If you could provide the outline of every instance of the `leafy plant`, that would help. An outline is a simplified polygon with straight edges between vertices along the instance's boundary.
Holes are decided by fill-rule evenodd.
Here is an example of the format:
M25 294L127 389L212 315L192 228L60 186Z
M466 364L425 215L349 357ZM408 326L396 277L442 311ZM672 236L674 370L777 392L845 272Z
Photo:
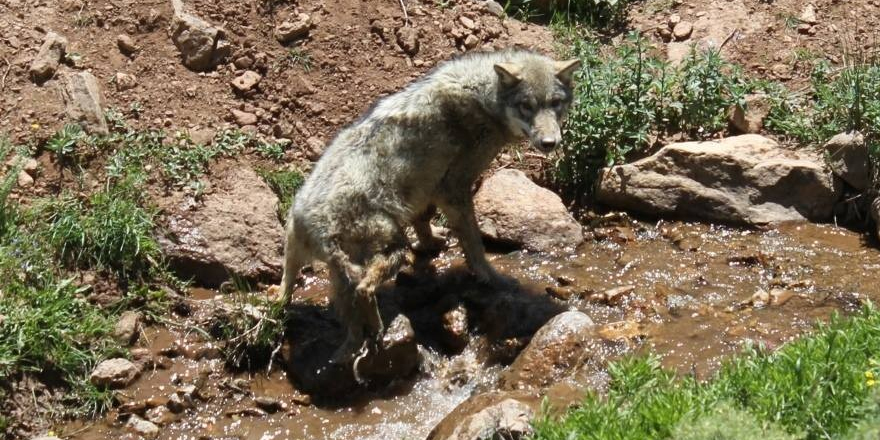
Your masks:
M257 170L258 173L277 196L278 196L279 202L277 214L279 219L283 224L286 220L286 217L292 203L295 194L304 182L304 177L299 171L293 170Z

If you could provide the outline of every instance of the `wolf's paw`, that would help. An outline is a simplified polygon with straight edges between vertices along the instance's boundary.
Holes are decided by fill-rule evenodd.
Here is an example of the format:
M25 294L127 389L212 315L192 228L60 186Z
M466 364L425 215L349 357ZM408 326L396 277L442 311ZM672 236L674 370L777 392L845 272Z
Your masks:
M518 281L513 278L498 272L493 269L480 273L474 273L479 284L489 287L494 290L502 291L507 290L511 290L517 288L519 284Z
M433 255L439 255L443 251L448 249L448 244L445 238L438 236L432 236L427 242L419 241L413 246L413 251L420 254Z

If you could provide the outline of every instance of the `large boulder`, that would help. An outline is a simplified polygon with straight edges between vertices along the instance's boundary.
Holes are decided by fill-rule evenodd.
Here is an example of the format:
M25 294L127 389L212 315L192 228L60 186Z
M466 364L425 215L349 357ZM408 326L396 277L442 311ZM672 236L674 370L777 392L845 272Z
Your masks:
M863 191L871 185L871 176L869 152L863 135L857 131L837 134L825 144L824 148L829 160L829 164L833 172L857 190Z
M82 126L85 131L92 134L106 135L110 132L104 114L104 98L97 79L90 73L85 71L67 75L65 86L62 90L62 95L65 102L67 117Z
M517 389L540 389L549 386L570 375L591 360L594 354L601 351L603 342L596 332L596 328L592 320L580 311L568 311L558 315L549 321L535 334L530 342L505 372L501 374L500 382L502 389L512 390Z
M231 55L232 48L225 39L225 31L186 11L182 0L172 0L174 15L171 26L172 40L179 51L184 65L190 69L197 71L203 71L211 69Z
M484 181L474 199L476 214L481 232L489 239L517 245L533 251L545 252L577 246L583 242L583 233L580 225L566 209L559 196L550 191L535 184L521 171L510 169L502 169Z
M215 287L229 279L231 275L252 280L277 281L281 276L283 229L276 215L277 197L260 177L249 167L237 167L225 171L210 193L205 195L202 203L183 202L171 208L171 213L166 217L167 235L160 242L174 269L183 276L192 277L202 285Z
M428 435L427 440L449 440L522 439L533 433L531 423L535 416L538 404L538 400L536 396L519 392L500 392L496 391L473 396L458 406L439 423Z
M66 38L54 32L48 32L37 54L34 58L29 69L29 73L34 81L40 84L53 77L65 55L68 43Z
M774 141L758 135L743 135L710 142L687 142L670 144L651 156L632 163L604 169L601 174L597 190L598 202L615 208L635 211L653 215L666 215L742 224L762 224L786 221L828 221L841 194L841 184L826 167L820 156L809 152L783 149Z

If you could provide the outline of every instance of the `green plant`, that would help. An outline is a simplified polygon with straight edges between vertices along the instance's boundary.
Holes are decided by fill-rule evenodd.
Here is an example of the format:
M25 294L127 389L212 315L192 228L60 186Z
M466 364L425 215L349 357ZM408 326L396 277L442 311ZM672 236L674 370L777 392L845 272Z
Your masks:
M307 73L311 71L313 66L313 61L311 55L306 52L302 49L298 47L292 47L287 50L285 55L275 66L274 70L279 71L287 68L298 67Z
M64 161L71 160L77 152L77 144L86 136L81 127L77 124L66 124L46 143L45 148L55 154L59 161Z
M279 201L277 214L280 221L284 223L288 212L293 201L294 196L304 182L304 177L299 171L293 170L257 170L258 173L272 190L278 197Z
M258 154L268 159L279 161L283 159L285 150L290 141L285 140L283 141L272 142L258 141L256 143L254 149Z
M508 0L505 5L505 11L508 15L524 21L537 19L583 25L601 31L610 31L621 27L626 22L628 9L631 0Z
M728 402L722 402L715 405L701 416L695 419L685 418L679 422L673 431L671 438L678 440L729 440L752 439L775 440L795 440L797 437L788 433L773 423L761 423L752 415L736 407Z

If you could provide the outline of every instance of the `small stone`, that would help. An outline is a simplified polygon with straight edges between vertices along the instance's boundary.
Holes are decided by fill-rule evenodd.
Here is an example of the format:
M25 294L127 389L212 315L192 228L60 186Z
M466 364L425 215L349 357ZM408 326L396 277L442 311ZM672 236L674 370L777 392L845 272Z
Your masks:
M667 25L669 29L672 29L677 25L682 22L682 20L681 16L677 14L674 14L669 16L667 21Z
M306 154L309 160L315 161L320 158L323 153L325 148L325 144L321 140L316 137L312 136L307 139L306 142L307 150Z
M236 123L240 126L252 125L257 124L258 120L257 116L253 113L246 112L235 109L231 109L230 111Z
M745 97L745 106L733 105L730 110L728 122L730 126L739 133L748 134L758 134L762 129L765 118L769 115L771 104L768 97L762 94L750 94Z
M486 11L493 15L497 17L502 17L504 14L504 7L500 4L493 0L488 0L483 2L483 6Z
M136 379L140 372L137 366L127 359L121 358L116 358L103 361L94 369L90 376L90 382L96 386L116 388L124 387L130 384Z
M116 340L122 344L129 345L136 341L139 334L139 328L141 319L141 315L139 312L131 311L125 311L119 318L114 329L113 335Z
M466 28L470 30L473 30L477 28L476 23L471 19L465 16L460 16L459 19L460 23Z
M83 71L67 75L65 86L61 91L66 105L66 112L69 119L80 124L87 133L105 135L110 132L104 114L104 98L97 80L91 73Z
M672 38L672 33L667 27L661 26L656 29L656 31L657 35L665 42L669 42Z
M30 174L23 170L21 170L17 177L17 183L18 187L23 188L28 188L34 185L34 178Z
M813 4L807 4L804 8L799 18L801 22L806 24L813 25L818 24L818 21L815 8Z
M53 77L61 61L65 55L68 42L66 38L54 32L50 32L46 34L43 44L41 46L30 67L29 72L34 81L40 84Z
M36 159L32 158L26 158L21 165L23 170L34 176L39 167L39 163Z
M171 38L181 55L183 64L191 70L200 71L206 71L216 66L225 60L231 53L231 45L224 39L226 32L222 29L216 27L196 16L186 12L182 0L175 0L171 2L174 7L174 16L171 26Z
M464 42L464 46L468 49L473 49L477 47L480 41L475 35L471 34L465 38Z
M151 439L158 437L159 431L159 427L155 424L141 418L136 415L131 415L125 426L130 431L144 437L144 438Z
M254 402L257 407L269 413L274 413L284 408L283 407L282 403L277 399L265 396L259 396L254 398Z
M401 49L408 55L413 56L417 54L419 49L419 42L417 30L411 27L402 27L396 31L397 42Z
M172 412L164 405L160 405L150 409L146 411L145 417L149 421L160 426L169 424L177 420L177 415Z
M182 397L181 393L175 393L169 396L168 401L166 405L171 412L178 413L185 411L185 410L193 407L192 398L187 398L185 393Z
M802 34L806 34L810 35L814 33L812 25L806 23L802 23L798 25L797 29L798 33Z
M137 79L134 75L118 72L113 76L113 81L116 87L117 91L123 91L132 89L137 86Z
M673 29L673 35L676 40L680 41L685 40L689 38L693 30L693 24L687 21L683 21L675 25Z
M232 80L231 84L235 91L240 94L245 94L255 89L260 82L262 78L259 73L252 71L247 71Z
M241 55L243 56L236 57L233 61L234 66L239 69L250 69L254 64L255 60L251 56L247 55Z
M117 36L117 46L122 54L128 56L132 55L140 49L131 37L125 34L121 34Z
M285 21L277 26L274 33L276 40L283 44L286 44L292 41L303 38L308 36L311 26L311 19L309 15L305 14L299 14L297 21L291 22Z
M444 341L452 350L461 350L466 346L469 340L468 329L468 318L467 309L462 305L458 305L457 307L444 313L442 317L442 326L444 330Z

